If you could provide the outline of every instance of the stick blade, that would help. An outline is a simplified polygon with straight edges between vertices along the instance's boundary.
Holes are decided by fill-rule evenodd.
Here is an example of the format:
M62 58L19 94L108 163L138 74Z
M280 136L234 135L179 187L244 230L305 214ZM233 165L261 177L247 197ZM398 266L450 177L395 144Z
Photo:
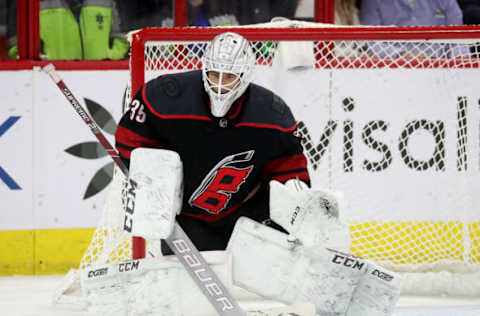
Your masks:
M247 316L315 316L315 305L311 303L298 303L296 304L290 305L282 307L269 309L265 310L249 311L247 312Z

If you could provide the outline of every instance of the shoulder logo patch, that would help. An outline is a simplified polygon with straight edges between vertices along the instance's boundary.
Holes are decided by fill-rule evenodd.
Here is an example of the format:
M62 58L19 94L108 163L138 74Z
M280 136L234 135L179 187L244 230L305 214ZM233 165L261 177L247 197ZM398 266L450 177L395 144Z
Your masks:
M180 86L178 82L175 78L167 77L162 80L162 87L164 91L165 94L171 97L175 97L179 95L181 91Z

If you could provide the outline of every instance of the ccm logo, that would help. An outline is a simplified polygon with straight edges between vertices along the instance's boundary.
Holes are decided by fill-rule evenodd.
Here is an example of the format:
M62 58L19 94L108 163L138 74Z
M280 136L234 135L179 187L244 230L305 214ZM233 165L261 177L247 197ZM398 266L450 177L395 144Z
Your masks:
M388 274L384 272L378 271L380 270L375 269L371 274L378 277L379 278L384 280L388 282L390 282L394 278L393 276Z
M296 205L295 210L292 216L290 223L292 225L294 224L297 217L300 211L301 210L299 206L297 206Z
M103 268L101 269L89 271L88 276L89 278L94 277L103 276L101 275L106 275L108 271L108 268Z
M353 269L357 269L360 270L364 267L365 263L350 257L344 256L337 254L336 253L332 260L333 263L345 266Z
M127 188L125 188L126 192L123 193L123 196L126 196L125 207L124 227L124 231L130 232L131 233L132 232L133 224L133 216L135 207L135 203L136 189L138 186L137 182L131 179L130 178L127 184Z
M234 309L234 305L224 294L220 285L210 276L203 263L199 259L192 251L188 244L182 239L173 240L173 244L179 257L191 268L193 272L195 277L201 282L210 295L214 297L216 301L222 304L222 311Z
M132 262L120 263L119 266L119 272L125 272L134 270L138 270L139 266L139 261L137 260Z

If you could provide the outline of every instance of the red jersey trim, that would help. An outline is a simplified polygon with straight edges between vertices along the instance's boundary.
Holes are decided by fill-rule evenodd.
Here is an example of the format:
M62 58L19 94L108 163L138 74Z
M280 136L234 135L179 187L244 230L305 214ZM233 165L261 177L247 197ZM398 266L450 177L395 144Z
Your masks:
M301 154L291 156L283 157L267 162L264 167L263 172L264 176L268 176L269 174L283 172L287 172L291 170L302 169L306 169L308 163L305 155Z
M127 159L130 160L131 156L131 150L126 150L128 149L121 148L117 146L118 147L116 147L119 153L122 157Z
M232 112L233 113L228 116L228 119L232 120L238 116L240 112L243 107L244 102L245 98L245 92L236 102L235 100L234 106L231 110Z
M223 211L218 214L213 215L207 214L198 214L182 213L182 215L183 215L200 219L206 222L215 222L221 219L237 210L237 209L244 204L240 203L236 205L227 210Z
M124 145L132 147L155 146L162 145L162 143L157 140L150 139L139 135L128 129L122 126L118 126L115 136L118 142Z
M229 120L231 120L237 117L243 107L243 105L245 98L245 94L243 94L240 98L235 101L234 102L232 106L226 114ZM204 99L207 104L210 111L211 111L211 102L210 98L207 93L204 93Z
M148 83L147 83L143 86L142 91L142 96L145 103L151 112L155 115L163 119L190 119L199 120L212 121L211 117L206 116L194 115L169 115L161 114L154 110L153 106L151 105L146 96L146 88Z
M297 123L296 122L293 126L286 128L284 128L280 126L276 125L259 123L244 122L240 122L235 125L235 127L247 126L250 127L259 128L274 129L279 130L285 132L290 132L296 129L297 125Z

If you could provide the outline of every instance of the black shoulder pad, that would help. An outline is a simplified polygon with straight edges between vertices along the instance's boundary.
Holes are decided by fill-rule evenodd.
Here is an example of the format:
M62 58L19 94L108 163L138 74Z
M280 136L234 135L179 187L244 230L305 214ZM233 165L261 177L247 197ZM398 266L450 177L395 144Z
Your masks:
M170 97L176 97L180 95L182 91L180 84L180 83L176 77L177 76L165 76L160 81L160 85L165 95L169 96Z
M209 115L206 111L207 106L198 106L204 102L203 82L202 80L201 71L191 71L182 73L165 75L160 76L150 81L146 84L145 91L146 102L150 104L154 110L154 114L159 114L163 116L174 115Z
M273 94L272 107L272 109L282 115L283 115L287 107L287 106L283 100L278 96L275 94Z
M265 126L271 126L272 128L289 129L293 128L295 126L296 122L290 109L280 97L271 91L255 84L251 84L249 88L249 93L247 101L245 114L242 119L242 121L251 123L262 124Z

